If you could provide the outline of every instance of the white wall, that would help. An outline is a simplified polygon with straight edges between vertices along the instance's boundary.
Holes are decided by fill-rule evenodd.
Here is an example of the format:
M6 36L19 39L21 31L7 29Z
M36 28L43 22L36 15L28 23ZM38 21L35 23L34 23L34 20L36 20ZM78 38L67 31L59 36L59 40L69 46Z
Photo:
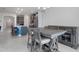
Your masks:
M76 8L72 7L53 7L51 8L50 8L46 10L44 15L45 17L44 16L43 26L51 25L55 25L66 26L79 26L79 8L77 7L78 8L74 7Z
M29 26L30 20L30 16L28 15L24 15L24 26L30 27Z
M44 27L44 20L45 22L44 15L44 11L38 11L38 27Z

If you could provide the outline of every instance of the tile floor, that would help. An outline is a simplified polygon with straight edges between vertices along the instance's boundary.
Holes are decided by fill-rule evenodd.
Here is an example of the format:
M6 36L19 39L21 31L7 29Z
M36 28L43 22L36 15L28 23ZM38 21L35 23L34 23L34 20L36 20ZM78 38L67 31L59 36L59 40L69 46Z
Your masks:
M10 33L12 31L8 30L4 30L6 31L0 32L0 52L29 52L30 51L27 47L27 36L19 37L12 37ZM58 46L59 44L59 51L62 52L78 52L79 51L79 47L78 49L74 49L67 46L59 43Z
M19 37L12 37L9 30L6 31L2 32L0 32L0 52L3 52L1 51L6 52L25 52L29 51L27 48L27 42L26 44L27 36Z

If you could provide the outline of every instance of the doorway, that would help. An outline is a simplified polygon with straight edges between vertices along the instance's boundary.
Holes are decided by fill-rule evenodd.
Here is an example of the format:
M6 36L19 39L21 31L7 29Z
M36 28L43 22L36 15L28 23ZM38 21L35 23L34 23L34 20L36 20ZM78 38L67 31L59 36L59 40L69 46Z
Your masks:
M3 24L4 30L8 30L6 29L11 30L11 26L15 25L14 24L14 17L12 16L4 16L4 19Z

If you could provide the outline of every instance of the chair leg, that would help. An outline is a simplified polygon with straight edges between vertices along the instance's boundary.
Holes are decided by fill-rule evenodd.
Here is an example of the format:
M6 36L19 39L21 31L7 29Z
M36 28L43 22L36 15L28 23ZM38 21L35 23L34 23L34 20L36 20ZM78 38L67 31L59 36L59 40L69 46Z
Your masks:
M39 51L42 52L42 45L40 43L40 46Z
M33 51L32 47L32 43L31 46L31 53Z
M33 48L35 52L36 50L36 42L34 40L34 45Z
M27 48L30 48L28 47L29 45L29 38L26 39L28 39L27 42ZM27 37L28 37L28 36L27 35Z
M50 48L52 52L55 51L59 50L58 49L58 39L57 38L53 38L52 40L51 38L51 44Z
M33 41L31 41L31 52L33 52Z

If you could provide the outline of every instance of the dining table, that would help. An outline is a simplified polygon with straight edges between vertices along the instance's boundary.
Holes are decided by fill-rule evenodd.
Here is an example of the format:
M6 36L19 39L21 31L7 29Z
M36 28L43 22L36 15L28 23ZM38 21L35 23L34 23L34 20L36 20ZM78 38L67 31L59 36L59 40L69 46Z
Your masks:
M51 46L50 44L51 51L58 51L59 50L58 47L58 37L62 35L68 31L64 30L58 30L45 28L30 28L30 30L38 30L37 33L39 30L40 34L41 34L46 37L50 38L51 40Z

